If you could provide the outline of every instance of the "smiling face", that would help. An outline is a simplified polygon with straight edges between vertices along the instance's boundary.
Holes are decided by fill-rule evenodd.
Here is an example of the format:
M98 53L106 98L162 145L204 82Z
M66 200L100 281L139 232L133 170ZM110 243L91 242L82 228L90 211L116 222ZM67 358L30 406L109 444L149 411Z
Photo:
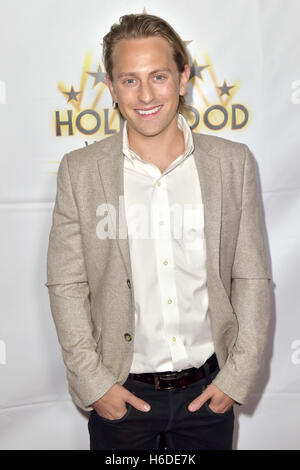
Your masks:
M187 90L187 85L190 73L190 69L187 64L183 73L179 74L176 63L173 58L173 51L167 40L161 37L154 36L140 39L122 39L116 45L113 52L113 83L106 75L106 81L114 101L118 103L119 111L127 121L128 132L132 136L147 137L156 136L171 129L177 128L177 113L179 102L179 95L184 95Z

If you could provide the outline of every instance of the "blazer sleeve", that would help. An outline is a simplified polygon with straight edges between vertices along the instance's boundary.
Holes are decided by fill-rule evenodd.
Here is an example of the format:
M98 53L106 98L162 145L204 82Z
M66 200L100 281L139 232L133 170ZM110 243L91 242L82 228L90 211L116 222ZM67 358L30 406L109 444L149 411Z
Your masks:
M93 329L92 325L90 305L90 294L82 246L79 216L73 192L69 170L68 153L62 157L59 167L57 177L57 190L52 219L52 226L50 231L47 258L47 280L46 284L49 294L51 311L54 321L66 368L69 391L73 400L78 406L86 411L92 410L91 404L107 392L117 380L101 362L101 358L96 351L96 342L92 334Z
M271 277L267 261L266 247L264 235L262 212L262 206L259 195L255 164L255 160L248 147L244 145L245 154L243 191L242 196L242 211L231 279L231 304L238 323L238 332L235 343L228 355L227 361L214 380L213 383L225 393L232 397L236 402L243 404L248 398L262 368L267 341L271 312Z

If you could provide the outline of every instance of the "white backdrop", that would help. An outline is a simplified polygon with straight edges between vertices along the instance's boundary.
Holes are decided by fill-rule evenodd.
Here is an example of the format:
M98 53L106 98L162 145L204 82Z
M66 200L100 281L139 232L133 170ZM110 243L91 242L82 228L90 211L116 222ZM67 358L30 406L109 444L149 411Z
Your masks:
M119 130L119 120L112 113L112 101L107 87L99 82L101 75L89 75L103 70L101 41L111 26L122 14L146 12L164 17L187 42L196 75L189 83L188 101L195 109L195 119L190 122L197 132L209 133L245 143L250 147L258 163L273 282L273 315L266 360L267 366L247 405L236 408L235 449L300 449L300 322L299 318L300 296L299 281L300 249L300 165L299 161L300 125L300 55L299 0L184 0L154 0L150 1L64 0L0 0L0 210L1 220L0 243L1 256L0 369L0 449L89 449L87 419L72 403L68 393L64 367L50 310L46 281L46 256L53 205L56 191L56 174L59 162L64 153L105 137ZM232 126L233 109L243 109L236 114L238 129ZM215 86L222 86L225 82L231 88L218 91ZM209 110L214 104L220 108L216 111ZM221 125L225 115L228 119L227 124ZM69 120L65 126L59 122Z

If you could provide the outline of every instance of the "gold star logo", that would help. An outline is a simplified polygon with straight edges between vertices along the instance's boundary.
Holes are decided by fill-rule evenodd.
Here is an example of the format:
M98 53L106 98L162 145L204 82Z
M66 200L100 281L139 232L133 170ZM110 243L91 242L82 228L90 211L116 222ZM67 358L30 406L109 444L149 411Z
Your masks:
M73 100L77 102L78 102L77 95L78 95L82 92L78 91L80 92L76 92L75 93L74 88L72 84L71 90L68 92L64 91L63 93L68 96L68 101L67 101L68 103Z

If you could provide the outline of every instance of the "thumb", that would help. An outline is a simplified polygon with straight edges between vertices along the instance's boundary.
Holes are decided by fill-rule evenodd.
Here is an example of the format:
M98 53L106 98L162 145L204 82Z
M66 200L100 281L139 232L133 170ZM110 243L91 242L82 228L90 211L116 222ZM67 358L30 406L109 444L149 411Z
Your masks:
M195 411L201 408L204 404L207 401L211 398L213 394L210 388L208 387L198 396L189 404L188 409L191 411Z
M129 403L134 407L139 410L145 412L150 411L151 407L147 402L135 396L134 393L130 392L126 400Z

